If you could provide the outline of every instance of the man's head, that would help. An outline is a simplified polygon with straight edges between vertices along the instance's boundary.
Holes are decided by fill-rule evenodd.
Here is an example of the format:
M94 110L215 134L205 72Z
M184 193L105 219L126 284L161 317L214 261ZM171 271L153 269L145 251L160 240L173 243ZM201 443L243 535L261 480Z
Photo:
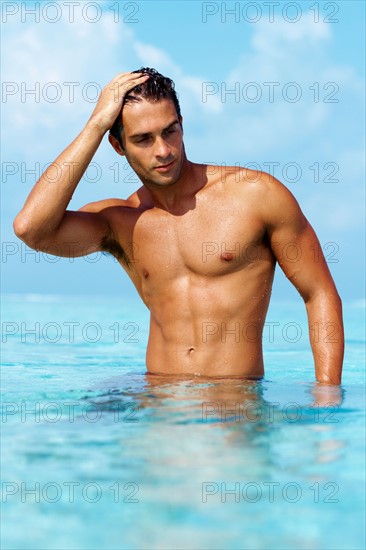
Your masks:
M153 69L143 68L136 73L148 74L149 78L126 94L119 114L109 133L109 141L118 154L125 156L131 167L146 186L152 189L174 185L179 179L186 161L183 139L182 119L179 104L172 80L163 76Z
M130 91L124 98L121 110L109 132L112 136L116 138L123 149L122 134L123 127L122 120L122 112L125 105L132 102L137 102L143 100L154 102L166 99L173 102L179 120L181 117L181 112L179 103L175 88L174 82L169 78L162 75L153 68L143 67L141 69L131 72L134 73L148 74L149 76L148 80L142 84L137 86Z

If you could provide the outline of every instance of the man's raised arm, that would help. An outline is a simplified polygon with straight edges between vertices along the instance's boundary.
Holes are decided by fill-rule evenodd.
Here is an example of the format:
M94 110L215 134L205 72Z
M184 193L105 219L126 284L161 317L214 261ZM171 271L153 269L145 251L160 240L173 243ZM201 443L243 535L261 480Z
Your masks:
M105 133L110 129L119 113L125 96L131 89L145 81L148 77L139 73L122 73L115 78L103 89L96 106L86 126L76 138L56 159L41 176L30 193L23 208L14 220L14 230L17 236L34 249L54 253L55 248L59 256L79 256L100 250L102 239L109 234L108 222L102 213L95 213L66 210L76 188L99 146Z
M341 301L320 247L316 234L306 219L293 195L279 182L270 176L265 174L262 191L263 199L263 213L272 250L280 266L287 277L297 289L305 302L308 318L310 341L314 359L316 378L318 382L337 385L341 384L341 379L344 349L344 339Z

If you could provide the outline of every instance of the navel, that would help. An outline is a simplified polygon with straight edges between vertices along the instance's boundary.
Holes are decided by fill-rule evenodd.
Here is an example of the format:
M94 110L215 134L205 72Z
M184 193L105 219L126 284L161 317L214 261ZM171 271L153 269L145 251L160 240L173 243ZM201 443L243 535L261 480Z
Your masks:
M143 268L142 273L144 278L147 279L149 277L149 273L148 270L144 269Z

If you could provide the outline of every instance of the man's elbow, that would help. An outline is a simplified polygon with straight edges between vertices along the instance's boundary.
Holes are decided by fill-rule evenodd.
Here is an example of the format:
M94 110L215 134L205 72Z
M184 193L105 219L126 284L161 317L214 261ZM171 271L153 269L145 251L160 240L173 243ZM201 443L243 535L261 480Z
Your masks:
M307 305L318 303L331 303L333 304L342 310L342 301L340 296L335 285L333 283L331 286L327 286L323 288L318 288L313 292L302 296L305 303Z
M335 286L333 291L329 293L329 299L331 302L333 306L339 313L342 317L342 300Z
M13 222L13 228L15 235L31 248L36 249L37 247L37 242L35 237L34 232L30 226L29 222L25 219L21 212L16 217Z

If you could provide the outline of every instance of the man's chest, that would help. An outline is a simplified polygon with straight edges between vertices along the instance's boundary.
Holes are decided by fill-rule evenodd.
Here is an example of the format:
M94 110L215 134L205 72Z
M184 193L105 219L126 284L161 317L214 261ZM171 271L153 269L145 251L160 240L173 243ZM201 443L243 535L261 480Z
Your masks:
M131 258L134 269L144 277L156 275L160 277L176 278L188 272L204 276L219 276L248 267L268 258L270 254L266 240L265 229L256 215L231 203L225 206L217 205L200 205L179 215L174 215L155 209L148 210L138 217L129 232L128 242L124 243Z

